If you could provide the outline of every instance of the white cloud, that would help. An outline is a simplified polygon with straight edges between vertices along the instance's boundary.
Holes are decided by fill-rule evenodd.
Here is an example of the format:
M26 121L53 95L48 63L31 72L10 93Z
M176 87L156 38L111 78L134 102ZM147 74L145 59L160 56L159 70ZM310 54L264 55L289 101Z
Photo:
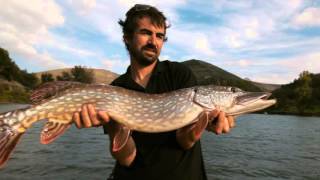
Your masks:
M101 61L101 62L103 66L102 68L109 70L113 72L119 73L121 73L119 74L124 73L124 72L128 66L129 66L130 62L129 60L122 60L118 58L114 57L115 58L106 58Z
M64 22L64 18L58 5L54 1L28 0L20 0L22 1L15 0L9 1L1 0L0 3L2 5L0 13L0 40L1 38L0 46L17 55L28 61L32 64L38 65L40 64L47 67L61 67L66 65L60 60L55 59L48 53L42 53L37 51L35 47L37 44L42 43L49 39L49 28L62 25Z
M293 81L295 77L293 78L292 74L286 73L288 74L282 73L283 74L275 73L270 73L266 74L258 74L251 79L250 77L249 79L254 81L257 82L265 83L276 84L285 84Z
M198 56L199 58L204 56L209 57L214 57L216 53L215 52L211 46L210 38L207 34L200 32L195 31L197 30L186 30L172 27L168 30L168 34L169 40L168 45L172 45L187 51L186 51L188 54L184 54L184 56L188 56L189 53L190 54L194 56Z
M215 61L214 64L235 74L244 78L248 78L254 81L266 83L284 84L291 82L298 77L301 72L306 70L312 73L320 73L320 54L317 50L313 52L305 52L299 55L293 55L287 58L278 58L276 57L272 58L268 58L262 57L255 59L231 59L233 58L220 59L219 61Z
M210 46L208 39L205 35L201 34L200 34L195 41L195 45L194 45L196 50L203 53L204 54L210 57L214 56L215 54L215 53Z
M247 67L254 64L254 62L252 60L240 59L241 60L227 61L222 64L225 64L229 66L238 66L242 68Z
M305 9L305 10L296 16L294 18L292 21L294 25L299 27L308 26L320 26L320 8L317 8L312 7Z
M69 2L72 6L73 7L74 7L79 14L84 15L88 14L92 10L96 7L96 0L69 0Z
M286 68L292 72L296 73L294 74L298 74L301 72L305 70L315 73L319 73L320 71L320 53L318 52L312 52L288 59L279 61L278 63L285 68Z

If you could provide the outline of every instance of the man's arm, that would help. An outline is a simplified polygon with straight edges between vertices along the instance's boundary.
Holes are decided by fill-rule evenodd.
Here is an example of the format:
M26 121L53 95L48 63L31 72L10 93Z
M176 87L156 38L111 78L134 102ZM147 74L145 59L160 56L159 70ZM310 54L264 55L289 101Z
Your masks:
M74 113L73 118L74 122L75 120L76 127L80 129L83 128L98 127L102 125L106 125L106 129L107 129L110 141L110 151L112 155L121 165L126 166L130 166L135 158L136 154L136 149L134 141L132 137L130 135L127 142L124 146L124 147L117 151L116 152L112 151L113 147L113 143L112 143L116 133L119 131L119 124L114 121L111 121L110 118L106 112L102 111L97 112L94 106L90 104L82 105L82 109L80 113L78 112Z
M182 128L177 130L176 135L176 137L177 141L182 148L186 150L191 148L201 137L205 128L209 131L213 132L218 135L223 133L227 133L231 130L230 129L234 127L234 117L232 116L225 116L225 112L218 110L220 109L217 109L210 112L205 112L200 115L198 121L195 123Z

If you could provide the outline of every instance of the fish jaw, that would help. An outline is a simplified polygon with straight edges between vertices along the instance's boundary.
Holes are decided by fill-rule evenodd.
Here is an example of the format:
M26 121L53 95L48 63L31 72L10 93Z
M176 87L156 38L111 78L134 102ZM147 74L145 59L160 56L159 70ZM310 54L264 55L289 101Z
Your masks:
M269 98L271 95L271 93L267 92L245 92L242 94L237 96L235 100L236 102L236 104L241 104L246 105L258 100L265 99L265 100Z
M270 98L271 93L265 92L246 92L245 94L238 96L235 99L235 101L232 106L226 109L225 112L229 115L238 115L253 112L261 110L271 106L275 104L276 103L276 99L268 99L269 96Z
M267 92L247 92L242 90L238 88L223 86L215 86L209 85L205 86L199 87L195 89L195 96L193 102L199 105L205 109L210 111L219 107L219 109L223 111L228 115L238 115L252 112L260 110L268 107L276 103L276 100L272 99L268 100L271 94Z

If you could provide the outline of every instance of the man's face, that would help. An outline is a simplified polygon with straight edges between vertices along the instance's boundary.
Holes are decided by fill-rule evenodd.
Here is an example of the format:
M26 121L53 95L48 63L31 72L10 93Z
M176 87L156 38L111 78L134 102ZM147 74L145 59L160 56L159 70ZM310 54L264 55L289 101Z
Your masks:
M165 31L164 27L159 27L152 24L150 18L148 17L143 17L137 21L137 27L133 34L132 38L131 39L127 38L125 38L125 42L128 44L129 52L131 56L135 60L141 65L147 66L151 64L157 60L159 56L164 42L165 36Z

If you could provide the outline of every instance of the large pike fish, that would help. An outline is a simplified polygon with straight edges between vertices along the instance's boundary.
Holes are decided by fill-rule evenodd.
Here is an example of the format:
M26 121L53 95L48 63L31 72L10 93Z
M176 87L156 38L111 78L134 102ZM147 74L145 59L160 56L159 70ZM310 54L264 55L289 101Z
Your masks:
M112 119L122 125L127 131L122 131L129 135L130 130L153 133L171 131L188 125L197 122L201 114L208 112L218 107L228 115L238 115L263 109L275 104L276 100L267 100L271 93L259 92L246 92L234 87L226 87L210 85L206 86L197 86L160 94L148 94L108 85L88 85L72 82L56 82L45 84L38 89L31 95L31 99L35 104L27 108L0 114L0 166L3 166L20 138L33 123L41 120L48 119L41 133L41 143L47 144L53 141L67 129L73 123L72 119L73 113L81 110L81 106L86 103L90 103L94 104L97 110L103 110L107 112ZM115 136L114 141L126 139ZM120 149L122 144L118 142L112 142L120 145L116 148Z

